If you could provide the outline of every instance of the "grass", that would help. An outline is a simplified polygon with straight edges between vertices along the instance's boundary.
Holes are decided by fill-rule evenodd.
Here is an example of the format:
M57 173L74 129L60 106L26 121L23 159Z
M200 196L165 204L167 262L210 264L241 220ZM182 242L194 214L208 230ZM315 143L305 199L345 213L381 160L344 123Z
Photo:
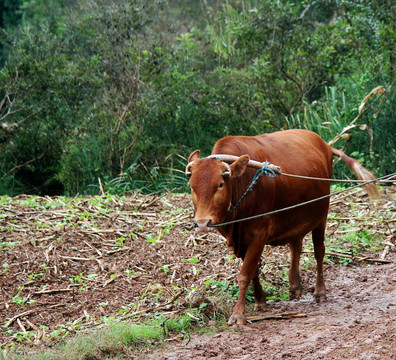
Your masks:
M321 136L326 141L328 141L335 137L337 133L341 132L344 127L348 125L344 115L347 109L345 98L343 92L340 97L336 92L336 87L326 88L325 99L322 103L307 105L304 109L304 113L292 115L286 119L287 128L296 128L307 129L315 132Z
M127 169L124 173L114 178L105 178L101 180L99 184L93 184L89 186L91 193L98 193L103 191L107 194L121 194L132 193L136 191L146 194L160 193L168 191L175 192L185 192L189 190L188 185L188 180L184 173L184 168L188 160L179 154L172 154L177 159L171 162L171 166L165 166L167 161L172 157L168 156L165 160L163 166L155 166L148 168L142 163L138 164L134 164Z
M342 148L349 156L357 158L364 166L372 171L378 176L390 173L395 166L394 150L389 139L389 129L381 129L381 120L384 113L378 118L381 111L383 102L387 93L371 92L364 99L370 99L369 103L364 100L360 103L361 108L357 111L359 104L351 105L346 102L346 93L340 91L334 87L326 87L325 94L322 100L307 104L300 111L285 118L286 128L291 129L295 128L311 130L318 134L328 143L337 148ZM346 178L351 173L343 162L336 162L333 171L333 178Z
M135 357L137 352L143 352L148 348L162 345L166 339L176 335L183 337L187 336L190 331L197 327L196 322L197 317L185 314L172 318L167 318L164 316L151 317L144 322L139 324L128 322L112 322L98 329L81 332L73 337L66 340L52 349L40 351L33 354L26 351L26 348L17 348L9 352L8 354L4 351L0 353L0 360L18 360L22 359L39 360L85 360L127 358L132 355Z

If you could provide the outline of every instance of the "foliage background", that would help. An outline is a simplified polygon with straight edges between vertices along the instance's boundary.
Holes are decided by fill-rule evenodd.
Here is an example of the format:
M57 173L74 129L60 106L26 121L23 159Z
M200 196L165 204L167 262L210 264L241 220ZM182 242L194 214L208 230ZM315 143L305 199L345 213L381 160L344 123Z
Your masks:
M329 142L357 117L356 126L334 145L364 162L365 166L381 175L396 171L395 67L396 5L392 0L375 1L349 0L298 1L208 0L80 0L0 0L0 194L34 193L39 194L95 194L102 190L117 193L136 190L147 191L182 188L186 184L182 171L189 153L199 147L207 155L217 138L227 135L252 135L295 127L312 129ZM372 94L359 114L362 99L379 86L387 90L382 95ZM341 165L337 165L335 176L350 176Z

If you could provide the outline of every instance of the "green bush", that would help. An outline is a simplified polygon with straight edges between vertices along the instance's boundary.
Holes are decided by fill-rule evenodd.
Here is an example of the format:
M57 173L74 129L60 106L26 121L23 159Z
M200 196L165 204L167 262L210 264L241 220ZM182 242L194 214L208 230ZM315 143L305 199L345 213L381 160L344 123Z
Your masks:
M364 160L364 164L379 175L395 171L395 92L391 87L395 78L393 37L395 31L390 13L396 11L393 1L373 1L363 4L357 0L339 0L331 2L229 0L225 3L214 0L197 4L184 0L166 3L160 0L92 1L51 0L52 11L48 13L45 0L19 0L19 8L8 8L3 16L2 38L0 86L0 193L73 194L99 193L99 178L108 192L156 191L186 187L181 175L188 154L199 147L206 156L217 139L227 135L251 135L294 127L313 129L329 142L358 116L358 120L348 139L339 140L335 145ZM378 86L388 89L384 96L369 98L363 113L359 115L359 108L363 98ZM171 153L182 156L170 166L166 162ZM343 169L335 168L336 176L348 175Z

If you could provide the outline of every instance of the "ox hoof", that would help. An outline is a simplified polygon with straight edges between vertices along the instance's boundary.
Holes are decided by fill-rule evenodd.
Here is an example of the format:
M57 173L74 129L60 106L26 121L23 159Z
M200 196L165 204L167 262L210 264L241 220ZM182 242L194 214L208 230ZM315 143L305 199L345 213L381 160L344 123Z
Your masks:
M314 298L316 302L316 303L320 303L325 302L327 298L325 293L316 293L314 294Z
M290 289L289 294L290 300L300 299L302 295L302 288L298 288L296 289Z
M254 306L254 309L256 312L265 311L267 310L267 306L266 302L256 302Z
M228 321L228 323L230 326L235 325L239 326L240 325L246 325L247 321L246 319L246 315L235 314L235 315L233 314Z

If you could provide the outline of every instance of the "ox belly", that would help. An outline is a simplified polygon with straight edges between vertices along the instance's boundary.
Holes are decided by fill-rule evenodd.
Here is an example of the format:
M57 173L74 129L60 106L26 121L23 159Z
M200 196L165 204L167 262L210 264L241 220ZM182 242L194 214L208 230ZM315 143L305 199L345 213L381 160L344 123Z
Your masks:
M308 233L312 231L324 222L326 222L328 210L328 200L319 201L319 206L312 206L308 205L297 208L293 210L287 211L278 215L273 215L269 222L268 237L267 244L273 246L284 245L295 239L303 239Z

